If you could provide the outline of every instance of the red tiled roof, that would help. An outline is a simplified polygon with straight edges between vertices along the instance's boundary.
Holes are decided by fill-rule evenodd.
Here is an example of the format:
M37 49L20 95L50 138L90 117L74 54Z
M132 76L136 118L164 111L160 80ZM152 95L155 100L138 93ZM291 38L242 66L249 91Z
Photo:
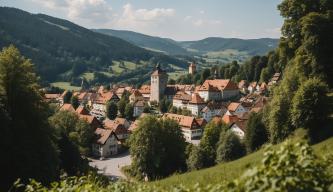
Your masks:
M195 104L204 104L205 102L203 99L203 97L202 99L198 93L194 93L193 95L192 93L192 97L190 103Z
M208 123L207 122L205 119L201 118L196 118L196 120L199 126L202 127L206 127L204 126Z
M231 90L237 90L238 88L238 86L233 82L229 79L216 79L212 80L206 80L203 84L199 89L199 91L214 91Z
M231 124L237 121L238 121L238 117L236 115L228 114L226 112L222 118L223 122L227 124Z
M104 145L105 143L112 134L114 135L117 140L118 140L117 136L115 134L112 130L103 129L101 128L97 128L95 131L95 135L99 136L99 137L97 141L98 144Z
M177 121L181 127L191 129L193 129L195 125L199 126L195 118L190 116L179 115L177 114L165 113L163 116L163 118L169 118Z
M111 91L107 91L109 92L105 92L102 94L98 94L95 100L96 103L105 103L111 100L111 99L115 99L119 100L119 97L113 92Z
M146 113L142 113L139 118L136 119L130 126L128 130L128 131L132 132L136 129L137 129L140 119L150 114Z
M232 112L236 111L236 109L242 104L240 103L233 102L229 104L227 109Z
M173 98L175 100L190 101L191 100L191 96L186 93L182 91L178 91Z

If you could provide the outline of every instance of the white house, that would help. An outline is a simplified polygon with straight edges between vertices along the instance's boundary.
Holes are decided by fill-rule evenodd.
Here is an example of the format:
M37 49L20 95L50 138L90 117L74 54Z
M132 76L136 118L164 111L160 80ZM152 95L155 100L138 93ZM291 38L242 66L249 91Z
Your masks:
M133 106L134 110L133 108L133 115L134 117L138 117L139 116L143 113L145 104L143 100L139 100L135 102Z
M220 101L230 99L236 97L238 97L240 92L238 88L237 84L228 79L215 79L213 80L207 80L199 87L198 92L200 96L201 97L206 101L212 100L215 101Z
M200 94L194 93L193 92L191 100L188 103L187 108L191 111L192 115L194 115L199 116L202 109L206 106L206 102L198 95Z
M243 139L245 135L245 126L246 122L244 122L238 121L234 123L230 126L230 130L234 133L241 139Z
M119 97L114 93L110 91L111 92L98 93L96 97L91 101L92 105L92 108L90 112L91 114L92 115L99 119L101 119L105 117L106 110L106 106L107 102L111 101L115 102L115 103L119 101Z
M234 114L237 115L248 111L241 103L233 102L229 104L227 108L228 110L229 111Z
M199 126L199 124L194 117L181 115L168 113L163 114L163 118L168 118L173 119L178 122L180 126L185 139L189 142L190 141L196 138L200 138L202 136L203 132L203 128Z
M260 91L260 87L258 83L256 82L251 82L248 87L248 91L250 94L253 93Z
M100 128L97 128L95 131L95 135L97 136L97 140L92 146L93 155L96 155L94 156L105 158L118 153L118 139L116 135L112 130L108 130Z
M211 102L209 104L201 110L202 117L208 122L214 117L217 116L223 116L227 109L223 104Z

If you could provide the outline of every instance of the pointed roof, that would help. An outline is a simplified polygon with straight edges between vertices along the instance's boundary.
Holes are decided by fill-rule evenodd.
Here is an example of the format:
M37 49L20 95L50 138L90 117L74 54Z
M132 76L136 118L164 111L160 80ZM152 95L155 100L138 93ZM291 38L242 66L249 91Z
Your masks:
M196 66L195 62L191 62L189 66L190 67L196 67Z
M232 112L235 112L240 105L241 105L241 103L233 102L228 105L228 110Z
M198 93L194 93L193 95L192 93L192 97L190 103L195 104L205 104L205 102L203 98L202 99Z
M152 76L158 76L162 74L166 74L166 72L161 68L159 62L156 66L156 68L154 72L153 71Z
M174 120L178 122L181 127L188 129L193 129L194 127L194 125L198 125L199 127L199 125L195 118L191 116L187 116L175 114L169 113L165 113L163 116L163 118L169 118Z
M199 91L215 91L232 90L238 90L238 85L233 82L229 79L215 79L213 80L205 80L201 87L200 85Z
M95 131L95 135L99 136L98 140L97 138L97 143L102 145L106 144L105 143L111 135L114 135L117 140L118 140L118 139L115 133L111 130L104 129L100 128L97 128Z
M222 118L223 122L227 124L231 124L236 122L238 121L238 117L236 115L232 115L229 111L229 113L227 112Z

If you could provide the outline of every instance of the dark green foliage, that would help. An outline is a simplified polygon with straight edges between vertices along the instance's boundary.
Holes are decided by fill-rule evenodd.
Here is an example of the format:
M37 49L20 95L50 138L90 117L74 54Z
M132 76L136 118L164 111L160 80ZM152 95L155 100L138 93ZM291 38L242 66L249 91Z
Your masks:
M117 116L118 110L118 106L113 102L108 102L106 106L106 114L107 118L111 119L115 119Z
M215 164L216 156L217 143L218 143L220 135L220 133L225 131L226 129L227 131L227 125L226 125L222 123L216 124L215 122L211 121L205 127L204 131L203 136L200 141L200 143L198 147L194 147L191 151L189 159L187 161L188 168L191 170L199 169L212 166Z
M263 122L262 121L263 116L262 113L251 113L247 122L246 129L246 135L245 133L244 143L248 152L250 153L258 149L264 144L267 142L268 142L268 132Z
M125 117L125 109L128 102L130 102L125 98L127 97L123 97L118 101L117 105L119 112L121 116L121 117Z
M72 96L71 99L71 104L75 110L76 109L78 108L80 104L77 96Z
M159 103L159 109L161 113L166 113L170 107L172 103L166 98L164 97Z
M130 147L130 151L132 158L131 173L136 177L142 179L146 176L150 179L155 179L169 175L177 171L185 170L185 141L179 125L174 121L169 119L159 120L155 117L151 116L147 116L140 120L138 127L131 136L129 141Z
M300 127L309 129L309 135L312 140L317 140L316 136L321 132L323 132L322 128L327 129L327 127L322 126L323 122L327 122L330 110L327 104L329 103L327 95L328 89L327 84L318 79L309 79L300 86L294 97L291 112L291 118L292 124L296 127Z
M148 80L150 71L156 63L160 62L164 64L171 63L182 68L187 68L186 62L161 53L152 52L132 44L119 38L98 33L74 24L68 21L41 14L33 14L14 8L0 7L0 18L4 18L0 22L2 31L0 37L0 47L7 46L12 43L19 48L24 55L32 59L36 64L37 73L41 76L42 80L50 82L59 80L61 81L74 82L75 85L81 85L81 80L78 75L88 71L105 71L112 65L114 60L119 61L132 61L136 63L140 60L145 61L151 61L154 63L149 63L150 66L141 66L134 70L130 70L116 76L109 77L109 76L99 74L90 84L100 83L119 82L121 81L134 84Z
M143 111L143 113L150 113L150 106L146 103L145 103Z
M3 49L0 53L0 115L1 125L0 148L3 153L1 157L0 163L3 168L0 174L1 183L0 190L7 191L8 187L19 177L26 183L29 178L33 178L46 184L58 178L59 176L59 165L58 156L54 142L54 134L47 121L47 105L42 100L42 96L39 85L37 83L38 78L34 72L33 65L30 60L24 58L14 46L10 46Z
M216 152L216 162L222 162L231 161L239 158L245 155L246 153L245 147L242 142L241 144L240 138L231 131L227 131L221 133L219 141L217 145L218 145Z
M331 191L333 185L332 168L332 156L318 157L307 144L303 142L294 144L289 142L276 149L270 146L264 154L264 158L262 163L250 169L237 179L231 182L225 183L215 178L211 181L212 174L207 179L208 183L195 184L191 183L172 185L172 182L168 183L166 187L157 183L153 183L147 184L131 182L117 182L105 183L93 175L81 177L71 177L56 183L48 188L35 181L31 181L28 185L21 186L19 182L14 186L16 190L21 189L27 192L64 191L69 189L77 191L99 191L103 192L114 191L138 192L136 191L154 192L177 191L191 191L214 192L238 192L267 191L285 191L298 192ZM219 178L230 177L223 169L218 176Z
M202 169L202 168L206 166L204 166L204 159L205 159L204 155L205 155L201 148L198 146L193 146L189 151L189 155L186 161L187 167L188 170L190 171Z
M120 38L141 47L145 47L165 52L174 55L178 55L187 54L189 53L185 49L180 46L178 42L168 39L157 37L150 36L130 31L115 30L107 29L97 29L93 31L95 31L104 34Z
M60 138L58 141L58 147L60 151L59 156L60 160L60 167L70 176L79 175L86 172L88 167L88 163L83 159L81 157L78 148L74 142L69 139L67 135L63 134L61 134Z
M283 79L279 86L274 91L272 100L265 114L265 118L270 131L270 138L273 143L281 142L293 131L300 126L307 126L314 127L314 125L307 124L314 121L308 120L319 114L326 113L326 106L321 111L315 107L303 108L306 101L301 101L304 93L304 85L307 80L313 78L317 78L323 80L330 88L333 84L333 69L331 65L333 60L332 49L333 40L331 33L333 29L332 4L333 0L320 1L284 0L279 7L281 14L285 19L282 31L284 36L277 50L279 57L278 63L284 62L285 69ZM325 103L325 94L313 100L309 89L309 95L305 96L314 103ZM312 91L315 92L323 89L322 85L312 85ZM304 108L304 113L299 110ZM277 58L271 57L275 60ZM321 131L314 131L318 133Z
M88 123L83 120L79 119L79 117L75 113L68 111L59 111L49 119L50 123L58 134L58 137L61 137L62 135L66 135L72 142L76 144L79 150L82 155L89 155L93 137L94 135L93 130Z
M72 93L71 91L66 91L66 92L63 99L64 101L64 103L71 103Z
M262 55L266 53L270 50L276 47L278 43L278 40L274 39L265 38L261 39L243 40L244 39L230 38L231 39L225 38L214 37L210 37L205 39L197 41L188 41L182 42L180 43L184 46L183 47L194 49L204 53L206 52L217 51L221 51L229 49L233 49L241 51L245 51L249 52L250 55Z
M132 104L131 103L127 103L125 109L125 113L124 114L126 119L133 119L134 108Z
M262 164L248 171L244 176L229 184L225 191L242 191L246 192L255 191L289 191L293 192L324 191L331 191L333 185L333 179L331 171L332 169L332 156L328 156L321 158L315 155L311 147L306 142L301 142L294 144L290 141L287 141L277 150L271 147L266 150ZM277 186L276 183L280 183Z

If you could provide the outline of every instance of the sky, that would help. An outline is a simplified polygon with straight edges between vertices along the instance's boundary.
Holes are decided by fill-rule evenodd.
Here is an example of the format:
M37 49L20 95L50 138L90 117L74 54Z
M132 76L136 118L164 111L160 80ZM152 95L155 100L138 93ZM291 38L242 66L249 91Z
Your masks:
M0 0L0 6L15 7L33 13L41 13L68 20L87 28L102 28L124 30L129 30L155 36L170 38L177 40L197 40L210 37L243 38L243 39L262 38L267 37L276 38L280 38L280 30L283 20L278 11L277 6L282 0Z

